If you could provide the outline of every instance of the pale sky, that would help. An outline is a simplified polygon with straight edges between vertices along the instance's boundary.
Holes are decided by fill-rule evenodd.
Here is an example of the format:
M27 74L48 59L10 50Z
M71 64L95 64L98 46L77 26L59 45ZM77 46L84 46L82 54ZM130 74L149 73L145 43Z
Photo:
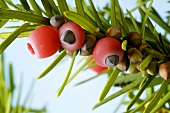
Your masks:
M71 60L72 59L68 58L62 63L61 63L56 67L45 77L37 81L36 80L36 85L33 92L34 96L33 101L31 106L39 108L46 104L49 112L47 113L113 113L114 110L118 104L120 99L122 99L120 97L113 100L93 111L91 111L92 107L97 103L98 99L98 97L107 80L107 76L105 75L102 76L98 78L80 86L74 87L74 84L86 78L92 77L92 76L96 74L90 70L82 72L81 72L75 80L65 88L61 97L57 98L56 97L56 92L59 87L61 84L66 74L66 71L68 67ZM30 55L30 54L27 49L26 44L26 38L22 39L17 39L6 49L5 54L5 59L7 64L9 64L9 62L13 63L15 74L15 82L17 83L17 87L18 87L19 81L20 76L23 76L24 80L24 85L23 94L25 97L28 90L28 88L31 84L31 81L36 79L35 78L53 61L54 58L58 53L46 59L37 59ZM159 12L161 13L165 13L166 9L165 7L169 7L170 6L163 1L161 0L155 0L153 4L155 7L159 7ZM120 0L120 3L123 9L132 9L135 5L136 0ZM93 0L93 1L96 6L102 7L110 0ZM81 66L76 64L81 58L79 55L76 59L75 66L73 72L77 67ZM110 92L109 91L109 95L118 90L118 88L112 88ZM124 108L123 108L117 113L120 113L124 111L121 111L126 109ZM72 4L74 0L66 0L68 1ZM138 16L137 12L135 12L134 17ZM17 2L17 0L13 0L13 1Z

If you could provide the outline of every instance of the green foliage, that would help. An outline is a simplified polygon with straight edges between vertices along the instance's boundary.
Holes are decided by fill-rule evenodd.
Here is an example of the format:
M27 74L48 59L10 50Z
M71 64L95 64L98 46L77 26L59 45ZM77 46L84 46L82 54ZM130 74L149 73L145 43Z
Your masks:
M7 113L14 110L15 112L20 111L25 111L25 113L31 111L39 112L44 110L36 110L19 105L19 96L18 99L17 106L12 106L13 92L15 88L14 78L12 65L9 66L10 77L10 81L9 88L5 84L6 82L4 78L4 62L2 54L5 50L16 38L20 38L27 37L33 30L42 25L50 25L50 17L56 14L60 14L66 17L66 21L73 21L80 25L84 29L86 34L90 34L95 36L97 40L106 36L107 30L112 26L117 26L121 27L123 36L120 40L122 42L122 47L127 55L127 50L131 47L128 43L126 39L127 34L132 31L137 32L142 36L142 44L145 44L147 47L141 50L140 50L144 56L141 63L139 67L138 73L133 74L127 71L125 72L120 70L116 67L111 67L106 71L84 81L80 81L77 85L87 82L96 78L104 73L108 74L108 80L100 95L99 100L93 108L94 109L112 100L121 95L126 94L128 98L129 96L130 102L127 103L123 99L121 104L126 103L127 106L126 112L129 113L141 112L148 113L155 113L155 112L163 109L167 109L165 105L166 103L170 107L169 101L170 97L168 96L170 92L169 85L170 79L164 80L160 77L159 73L153 75L149 75L146 70L149 64L153 59L157 60L159 65L169 59L170 48L168 39L168 35L166 35L170 33L170 19L168 16L168 22L164 21L154 8L152 6L154 0L149 1L147 0L138 1L139 5L131 10L126 9L126 13L123 12L119 4L119 0L110 0L110 3L104 7L99 9L95 8L92 0L88 0L90 5L88 5L82 0L75 0L76 10L69 7L69 4L67 4L66 0L57 0L58 7L54 0L46 0L48 1L41 0L43 7L39 6L39 4L34 0L20 0L20 4L16 4L9 0L0 0L0 27L14 30L11 32L1 32L0 37L3 41L0 45L1 60L0 79L0 89L2 93L0 93L0 98L2 98L0 104L0 112L4 111ZM67 74L62 85L61 86L58 91L58 96L62 93L67 84L71 82L81 71L90 68L85 68L86 66L93 58L85 59L83 63L70 77L73 66L74 61L76 57L76 53L75 51ZM45 76L67 55L65 50L61 51L56 58L38 77L39 79ZM107 97L107 94L112 86L114 87L119 86L123 88ZM138 22L131 13L136 10L138 10L141 18ZM20 22L22 20L22 26L17 25L13 26L4 26L9 22ZM153 23L153 22L163 29L165 33L164 35L160 34L157 30ZM141 94L147 94L146 99L140 99ZM146 7L146 3L150 3L148 7ZM156 90L155 86L160 85ZM134 95L135 91L138 94ZM147 75L144 78L143 75ZM142 102L139 104L137 103Z
M41 109L35 109L27 105L29 102L30 104L30 98L32 89L33 89L34 84L33 82L28 91L28 93L23 103L22 104L20 100L22 96L22 95L23 81L21 77L20 81L17 98L17 101L15 101L14 96L14 92L16 92L17 88L15 88L16 84L15 86L14 78L15 78L13 73L13 68L12 64L6 65L5 65L6 63L4 61L4 56L2 53L0 56L0 88L0 112L3 113L27 113L31 112L38 113L46 112L46 109L44 107ZM4 71L7 67L9 74L5 73L4 72ZM8 78L10 79L7 79Z

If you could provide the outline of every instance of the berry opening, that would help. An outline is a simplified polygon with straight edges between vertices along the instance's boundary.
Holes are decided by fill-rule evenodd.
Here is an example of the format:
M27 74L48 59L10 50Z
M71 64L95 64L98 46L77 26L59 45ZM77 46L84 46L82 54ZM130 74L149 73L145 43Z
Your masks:
M35 54L34 50L31 45L32 44L27 43L28 50L29 50L31 54Z
M63 32L60 39L63 43L72 44L74 44L76 40L74 33L70 30L66 30L68 31Z
M108 56L105 61L106 65L109 66L116 66L118 64L119 60L119 56L115 55L110 55L112 56Z

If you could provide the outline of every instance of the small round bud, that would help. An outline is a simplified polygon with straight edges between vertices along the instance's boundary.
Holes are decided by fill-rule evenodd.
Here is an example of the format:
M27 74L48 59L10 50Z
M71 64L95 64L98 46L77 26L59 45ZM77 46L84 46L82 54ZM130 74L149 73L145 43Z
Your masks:
M129 48L127 52L128 57L130 60L131 61L135 63L139 61L142 61L143 55L142 54L138 49L134 48Z
M83 46L81 47L80 51L80 55L84 56L88 56L92 54L93 52L93 50L95 46L96 42L97 42L95 37L91 35L86 35L85 38L85 42Z
M110 37L113 37L119 39L122 37L122 32L120 27L118 26L114 26L110 28L107 30L107 31L106 35Z
M146 71L147 71L148 74L152 75L156 75L158 72L158 61L153 59L150 63Z
M166 80L168 80L168 79L170 76L170 61L164 63L162 63L159 68L159 73L162 78Z
M65 23L65 18L62 16L58 14L59 15L56 15L52 17L51 16L50 23L53 27L54 27L58 28Z
M139 49L141 52L144 51L144 53L147 47L147 45L146 44L142 44L139 46Z
M120 70L125 71L127 71L129 67L130 63L130 62L126 55L124 55L123 59L117 66Z
M142 37L139 33L135 32L130 32L126 37L127 41L128 39L128 44L133 47L139 47L142 43Z

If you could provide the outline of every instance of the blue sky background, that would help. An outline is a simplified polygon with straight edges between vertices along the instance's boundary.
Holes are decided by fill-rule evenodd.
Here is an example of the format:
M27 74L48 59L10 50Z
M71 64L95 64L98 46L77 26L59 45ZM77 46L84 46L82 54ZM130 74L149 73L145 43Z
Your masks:
M29 87L34 80L36 84L33 91L33 100L31 106L38 108L40 108L47 104L48 113L112 113L117 106L121 99L121 96L109 102L104 105L93 111L91 110L93 106L97 103L100 93L107 80L107 76L105 75L101 76L96 79L89 82L80 86L74 87L74 83L75 84L80 81L95 75L95 73L90 70L85 71L80 73L77 78L68 85L65 89L60 97L56 99L56 91L60 86L65 76L71 60L70 57L66 59L51 71L48 75L41 79L37 81L35 79L53 60L58 53L48 58L44 59L37 59L30 55L27 49L26 44L26 38L16 39L5 51L5 60L7 64L12 63L14 67L15 77L15 83L19 86L20 77L23 76L23 89L22 93L23 95L21 103L25 97ZM164 14L169 6L165 1L155 0L153 4L158 9L159 7L159 13ZM131 9L135 6L136 0L120 0L120 4L124 11L127 7L127 9ZM96 6L103 7L110 0L101 0L103 1L96 0L92 0ZM77 62L83 57L78 56L75 63L73 73L79 66ZM112 88L108 95L109 95L118 90L118 88ZM70 5L74 6L74 0L67 0ZM138 18L138 12L134 12L134 17ZM125 108L124 107L117 113L122 113ZM17 3L19 0L12 0ZM158 26L158 30L162 31L161 30ZM0 32L5 31L1 29Z

